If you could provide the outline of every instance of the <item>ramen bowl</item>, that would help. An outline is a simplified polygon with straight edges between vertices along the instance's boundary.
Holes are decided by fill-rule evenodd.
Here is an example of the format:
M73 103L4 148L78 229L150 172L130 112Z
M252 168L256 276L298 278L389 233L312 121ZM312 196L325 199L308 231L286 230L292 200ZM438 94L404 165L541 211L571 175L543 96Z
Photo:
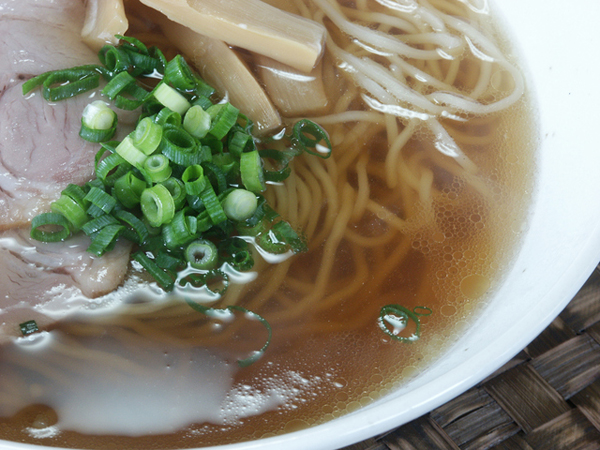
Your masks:
M498 287L448 349L415 377L402 383L397 389L376 401L334 420L310 428L260 440L209 448L233 450L270 449L305 450L327 450L336 449L374 436L413 420L459 395L492 373L525 347L556 317L586 280L600 259L600 177L597 173L600 163L600 153L597 148L596 113L600 95L595 87L600 64L594 53L600 46L600 36L595 33L600 7L596 0L578 0L565 9L564 2L557 0L500 0L493 8L513 42L526 75L537 117L539 145L536 156L534 191L526 196L531 198L525 223L515 256ZM0 450L40 450L44 447L0 441Z

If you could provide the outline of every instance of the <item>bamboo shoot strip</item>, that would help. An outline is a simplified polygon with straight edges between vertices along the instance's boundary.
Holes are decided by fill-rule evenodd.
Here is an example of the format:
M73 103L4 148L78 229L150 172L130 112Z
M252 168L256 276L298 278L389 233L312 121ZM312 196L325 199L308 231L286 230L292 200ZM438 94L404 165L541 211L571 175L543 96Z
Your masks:
M174 21L190 28L196 32L212 38L224 41L231 45L236 46L265 55L305 72L310 72L319 60L324 48L325 29L322 25L308 19L282 11L258 0L229 0L225 2L218 0L141 0L144 4L161 12Z
M109 44L115 45L119 42L115 35L124 35L128 28L128 21L124 9L123 0L88 0L86 4L86 14L84 24L81 33L82 39L89 47L95 51L99 51L104 45Z
M197 33L186 27L163 18L160 22L165 34L179 49L196 69L200 72L201 76L222 95L227 95L230 103L235 106L254 122L257 132L261 134L278 128L282 123L279 115L268 97L251 72L234 51L221 41L209 38Z
M323 113L328 105L328 100L322 80L322 67L319 63L309 74L305 74L270 58L260 55L256 58L262 80L269 96L284 116L289 117L295 117L311 114Z

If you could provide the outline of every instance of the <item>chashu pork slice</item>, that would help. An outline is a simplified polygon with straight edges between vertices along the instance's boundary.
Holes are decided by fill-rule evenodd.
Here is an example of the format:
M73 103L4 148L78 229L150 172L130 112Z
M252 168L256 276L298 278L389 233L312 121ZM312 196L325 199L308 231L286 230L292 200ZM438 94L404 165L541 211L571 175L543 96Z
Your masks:
M127 272L129 263L130 243L119 241L113 250L99 258L85 251L90 242L88 237L82 234L76 235L64 242L52 243L42 243L29 238L29 228L7 230L0 234L0 344L21 335L19 324L31 320L35 320L40 329L90 304L92 299L111 292L121 284Z
M78 136L82 111L86 105L101 96L97 91L54 103L45 102L39 88L26 96L22 95L22 82L50 70L62 69L85 64L98 63L97 55L82 43L80 34L85 14L84 3L79 0L0 0L0 109L0 230L26 225L35 215L49 210L50 203L58 198L61 192L69 183L82 184L91 179L93 174L94 158L99 146L85 141ZM119 125L125 123L123 134L130 129L127 124L132 125L131 113L119 115Z
M39 89L23 97L22 82L44 72L98 62L97 56L81 42L80 36L85 10L83 0L0 0L0 141L0 250L0 342L20 336L19 324L34 319L40 328L99 301L93 299L113 291L123 282L129 263L130 244L118 243L114 250L99 258L86 252L90 240L82 234L61 243L40 243L29 238L29 222L35 215L49 210L50 204L69 183L82 184L93 177L94 159L100 145L87 143L78 136L82 111L88 103L100 97L97 91L52 104L43 99ZM119 117L119 124L131 124L135 121L130 112Z
M79 38L85 14L85 8L82 0L0 0L0 55L0 94L8 86L47 71L67 68L78 65L97 63L97 56Z
M46 102L38 91L26 98L22 95L20 84L8 89L0 99L0 230L26 225L39 213L49 211L51 202L57 199L62 191L69 183L82 184L91 180L94 168L94 158L99 145L88 143L79 137L80 118L85 105L91 101L86 97L80 96L54 104Z

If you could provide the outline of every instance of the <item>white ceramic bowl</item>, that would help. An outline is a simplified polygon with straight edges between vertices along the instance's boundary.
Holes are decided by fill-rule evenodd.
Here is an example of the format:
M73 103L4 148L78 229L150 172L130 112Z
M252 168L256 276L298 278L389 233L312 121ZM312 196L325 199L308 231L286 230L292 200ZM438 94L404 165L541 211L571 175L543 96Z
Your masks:
M600 91L598 87L600 36L597 29L600 18L600 2L596 0L573 0L567 4L562 0L498 0L495 6L524 61L539 109L541 129L541 146L538 163L538 181L528 228L522 246L505 281L480 318L452 349L417 379L371 405L334 421L305 430L259 441L217 447L221 450L277 449L296 450L331 450L360 441L408 422L454 398L493 372L527 345L557 316L585 281L600 259L600 129L598 110ZM39 447L0 441L1 450L43 450Z

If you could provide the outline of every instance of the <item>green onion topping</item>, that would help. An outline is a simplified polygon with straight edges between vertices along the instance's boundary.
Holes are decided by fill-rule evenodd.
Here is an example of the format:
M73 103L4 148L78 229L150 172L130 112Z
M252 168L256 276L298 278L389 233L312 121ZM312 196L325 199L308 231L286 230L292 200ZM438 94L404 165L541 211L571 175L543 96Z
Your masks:
M381 330L390 337L397 341L405 343L412 343L419 339L421 334L421 326L420 317L431 315L433 311L430 308L418 306L411 310L403 306L395 304L390 304L381 308L378 323ZM409 330L408 333L402 333L405 329Z
M271 208L262 195L268 181L283 182L291 172L291 160L303 152L328 157L332 150L326 132L314 122L301 119L286 136L283 131L277 141L288 149L277 150L265 148L271 138L258 138L252 134L253 123L232 104L214 98L215 91L198 76L180 55L168 61L160 50L131 37L117 36L121 42L117 46L106 45L99 52L100 65L90 65L43 73L23 84L24 95L39 87L48 101L58 101L100 87L101 78L103 100L91 101L82 114L80 135L88 141L101 143L94 162L95 179L81 186L69 185L51 205L51 211L36 216L32 222L31 237L44 242L64 241L75 232L83 232L92 239L88 251L98 257L110 251L119 239L130 240L136 248L132 258L166 290L203 286L221 296L229 283L228 270L247 271L254 266L254 246L271 253L302 252L307 250L306 242L297 231ZM140 114L135 130L120 141L111 141L117 129L117 117L112 107L131 110L139 108ZM270 332L264 348L239 363L245 366L256 360L271 340L271 329L263 318L255 316ZM213 310L189 301L190 306L204 314ZM228 309L253 314L239 306ZM250 244L238 236L252 236Z

